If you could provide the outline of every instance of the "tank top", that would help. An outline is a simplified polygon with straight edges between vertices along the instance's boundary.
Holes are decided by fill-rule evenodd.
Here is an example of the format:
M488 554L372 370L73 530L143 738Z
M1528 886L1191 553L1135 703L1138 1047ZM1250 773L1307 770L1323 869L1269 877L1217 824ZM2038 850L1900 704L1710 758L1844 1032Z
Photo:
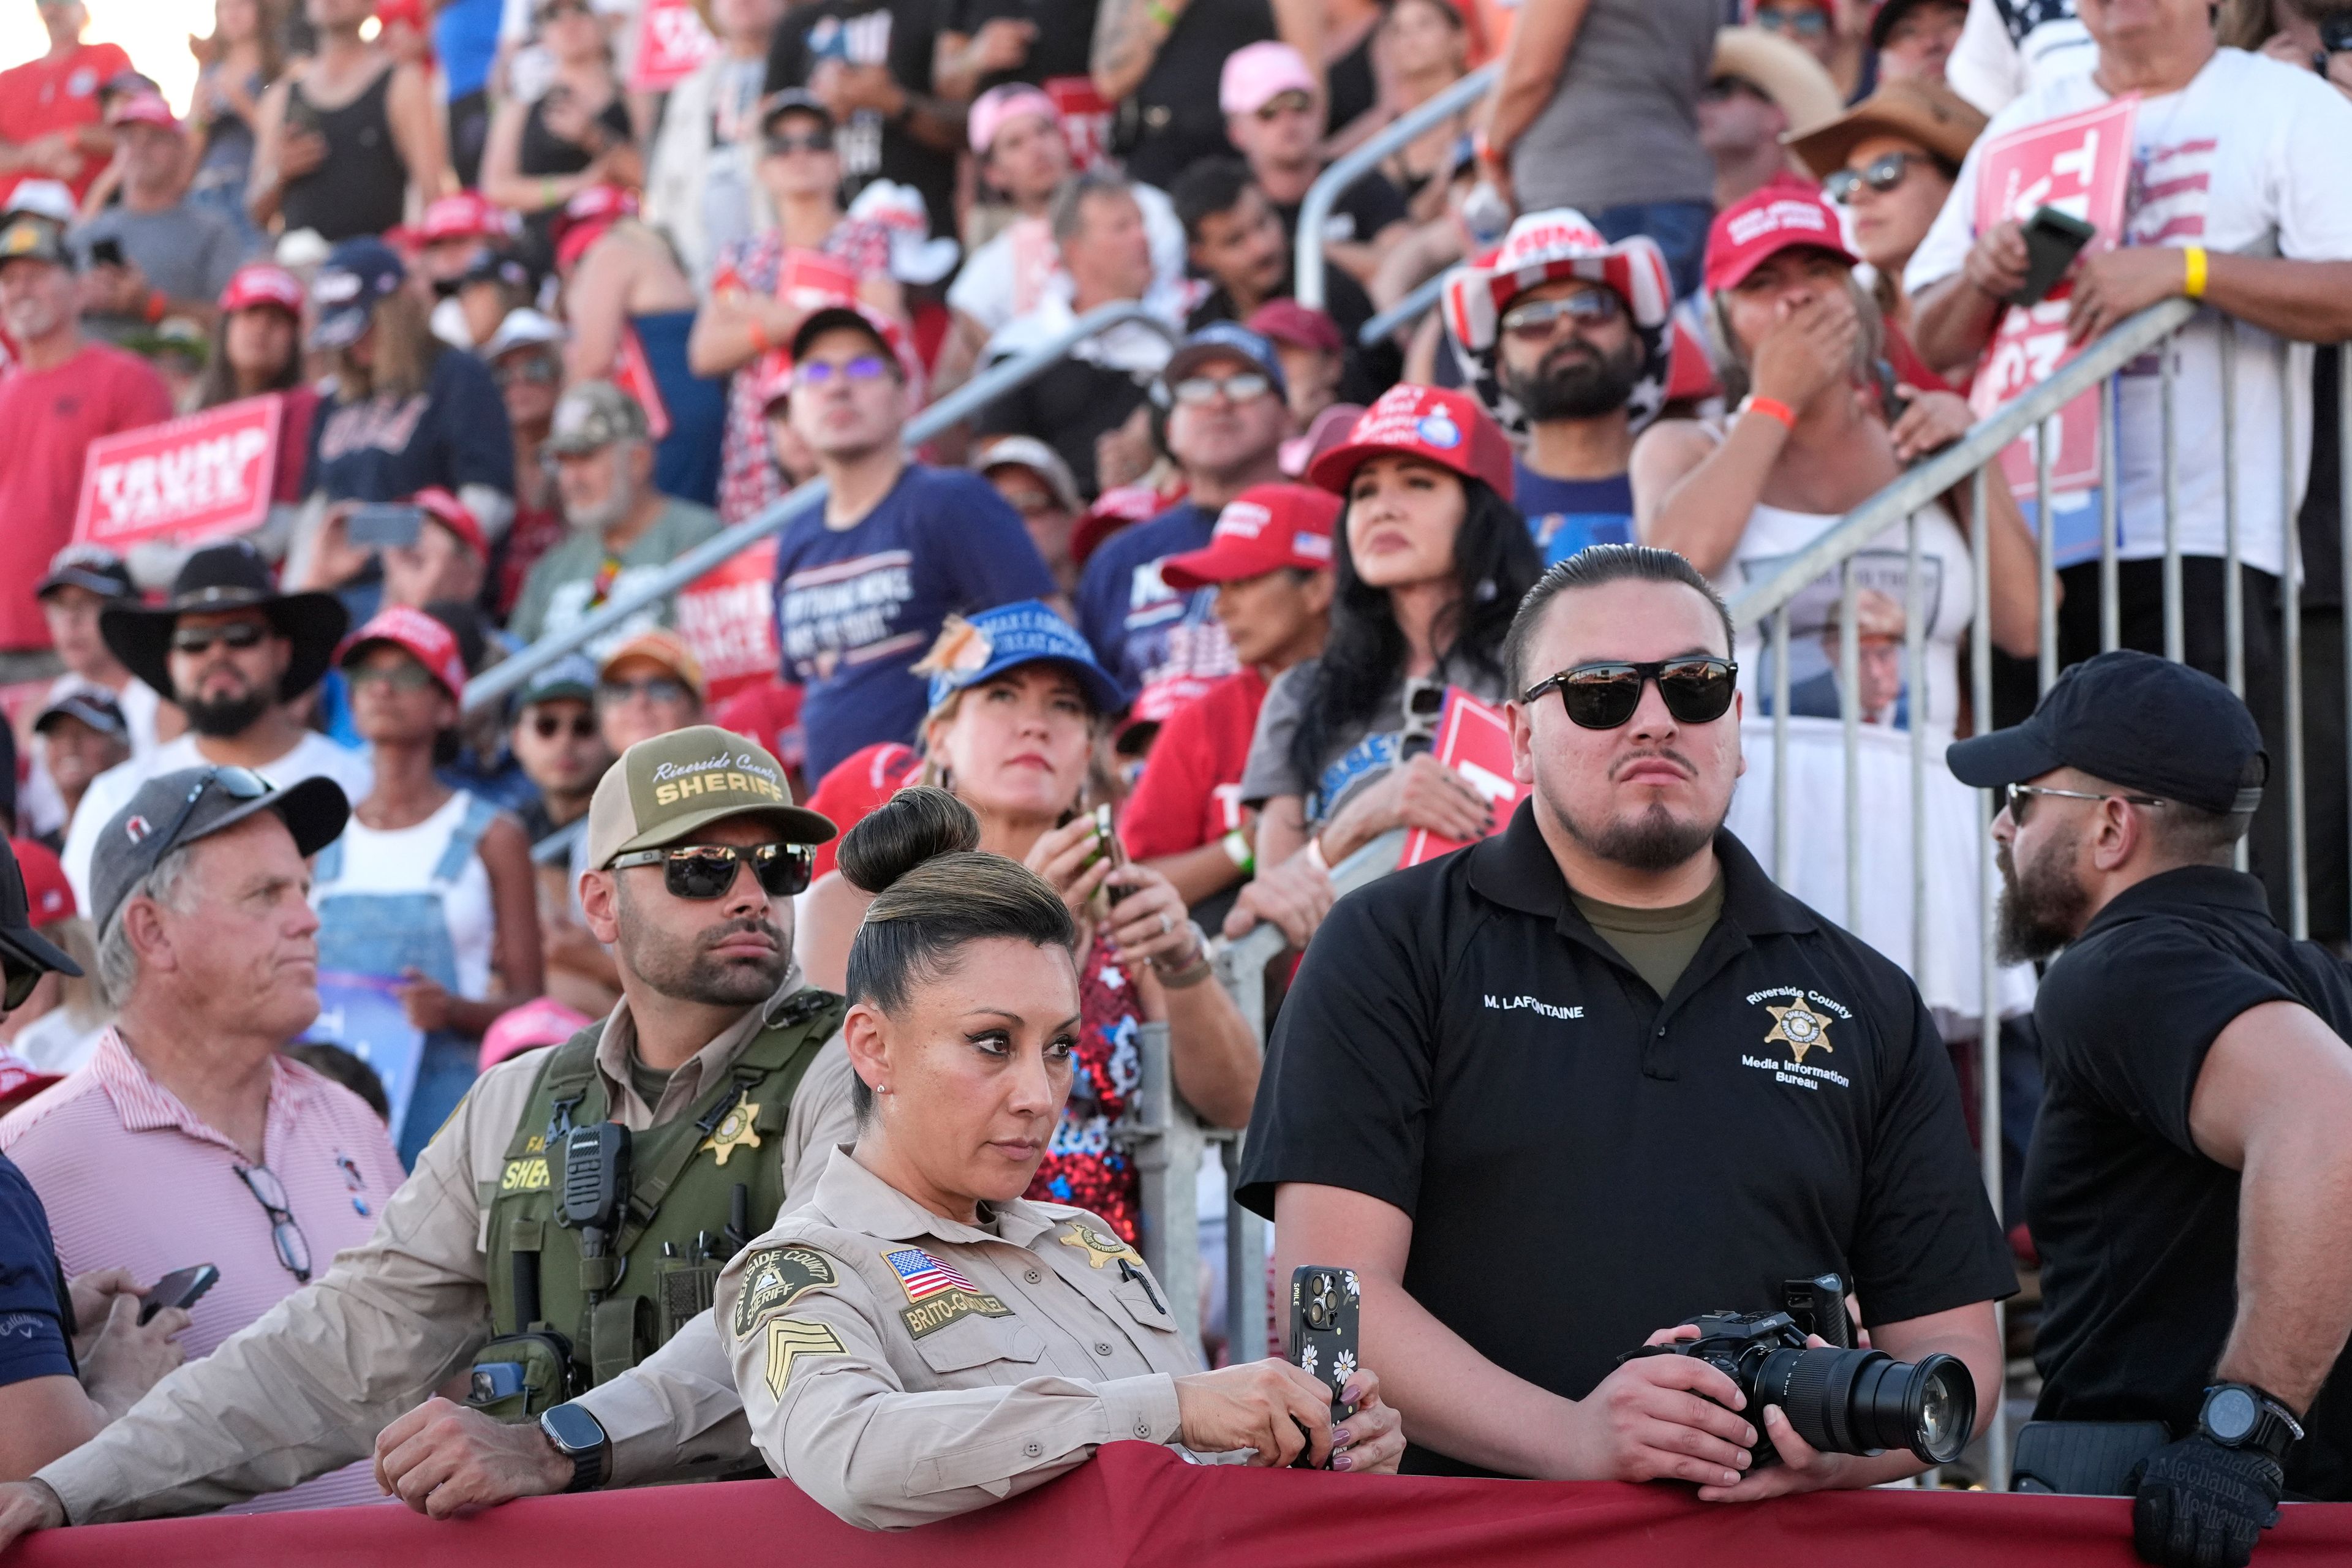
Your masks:
M341 837L322 852L316 865L312 900L327 923L320 932L321 968L397 973L402 967L417 966L463 998L479 999L488 994L495 922L488 874L478 852L479 838L496 812L488 803L461 789L429 817L410 827L384 831L368 827L354 815ZM423 947L440 944L407 942L404 952L372 953L366 927L343 900L362 900L412 926L431 921L436 904L453 973L434 973L438 965L432 958L418 962Z
M578 173L588 167L593 158L580 144L560 137L548 129L544 118L545 96L531 102L521 129L518 154L518 171L526 177L561 176ZM625 103L617 93L595 117L598 124L616 142L629 141L633 135ZM551 209L526 215L523 224L536 251L552 257L551 231L556 211Z
M310 174L287 184L279 205L286 232L312 228L331 244L361 235L379 235L398 226L403 218L408 176L388 122L388 87L397 64L389 64L356 99L339 109L327 110L310 103L299 81L289 85L289 121L295 124L307 116L328 142L326 160Z

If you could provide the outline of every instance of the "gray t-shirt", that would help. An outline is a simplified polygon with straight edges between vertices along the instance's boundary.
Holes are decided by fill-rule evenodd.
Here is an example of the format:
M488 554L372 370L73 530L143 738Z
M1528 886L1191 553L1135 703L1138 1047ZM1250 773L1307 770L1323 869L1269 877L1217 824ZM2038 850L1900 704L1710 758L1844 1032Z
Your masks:
M660 573L672 560L719 532L722 526L715 511L678 498L665 498L663 509L643 533L618 555L618 569L598 596L598 581L607 560L602 534L574 528L532 566L509 622L509 629L526 643L569 629L599 604ZM644 630L673 625L674 600L665 599L624 620L620 626L591 643L586 650L594 658Z
M1243 802L1256 806L1280 795L1306 796L1308 823L1327 821L1361 790L1378 780L1400 760L1406 730L1405 681L1400 680L1385 693L1370 723L1349 726L1332 737L1316 778L1301 778L1289 753L1302 714L1312 697L1319 658L1296 664L1274 680L1262 705L1240 785ZM1487 703L1504 699L1503 682L1463 660L1450 658L1441 663L1438 676Z
M152 286L173 299L206 304L216 301L234 272L248 257L248 240L224 216L184 201L158 212L133 212L120 205L103 210L72 233L72 247L84 268L89 265L91 247L100 240L112 238L125 259L140 268Z
M1621 205L1713 200L1715 169L1697 138L1696 106L1708 77L1717 32L1724 18L1723 0L1592 0L1577 31L1550 100L1512 150L1512 175L1521 213L1570 205L1595 218L1605 208Z

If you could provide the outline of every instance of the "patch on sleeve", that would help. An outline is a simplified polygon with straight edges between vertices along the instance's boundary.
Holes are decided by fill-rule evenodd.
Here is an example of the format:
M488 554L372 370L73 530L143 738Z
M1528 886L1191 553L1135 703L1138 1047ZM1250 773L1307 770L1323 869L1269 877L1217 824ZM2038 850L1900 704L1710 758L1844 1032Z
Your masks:
M747 1258L740 1277L741 1288L731 1321L738 1340L750 1334L762 1318L785 1307L812 1289L838 1283L832 1261L823 1254L803 1246L759 1250Z
M765 1381L772 1397L779 1399L786 1389L796 1360L803 1356L846 1355L843 1343L828 1325L812 1321L776 1317L767 1321L765 1358Z

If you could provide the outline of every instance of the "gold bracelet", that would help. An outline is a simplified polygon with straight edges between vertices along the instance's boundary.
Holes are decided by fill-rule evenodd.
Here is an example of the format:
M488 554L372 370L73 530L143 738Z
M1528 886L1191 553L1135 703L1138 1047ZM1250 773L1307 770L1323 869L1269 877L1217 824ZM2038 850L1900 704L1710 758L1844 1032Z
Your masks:
M2206 291L2209 275L2209 257L2205 247L2193 245L2184 247L2185 266L2184 296L2192 300L2201 300Z

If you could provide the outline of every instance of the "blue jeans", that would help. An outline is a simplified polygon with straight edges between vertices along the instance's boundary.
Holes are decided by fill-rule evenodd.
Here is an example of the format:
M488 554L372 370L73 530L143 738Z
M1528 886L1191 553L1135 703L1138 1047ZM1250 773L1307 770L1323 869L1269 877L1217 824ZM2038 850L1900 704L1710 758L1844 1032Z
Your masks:
M1712 205L1701 201L1618 205L1587 215L1604 238L1613 244L1637 234L1647 234L1663 250L1677 300L1687 298L1699 289L1706 237L1714 215Z

